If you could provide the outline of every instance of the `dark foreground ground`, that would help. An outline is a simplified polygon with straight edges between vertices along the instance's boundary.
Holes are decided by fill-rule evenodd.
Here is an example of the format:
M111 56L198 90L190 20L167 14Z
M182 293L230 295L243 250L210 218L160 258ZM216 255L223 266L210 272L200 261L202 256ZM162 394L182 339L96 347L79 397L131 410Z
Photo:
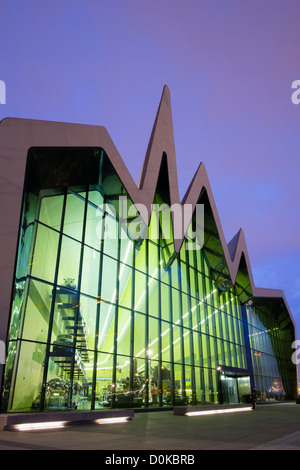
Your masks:
M107 456L112 456L112 451L125 450L134 452L140 450L160 450L171 451L174 455L175 451L222 450L300 450L300 406L295 403L259 405L254 411L221 415L192 417L180 416L174 416L172 411L137 413L131 422L124 424L108 424L104 425L94 424L73 425L59 430L32 431L22 432L0 431L0 450L100 450L107 451Z

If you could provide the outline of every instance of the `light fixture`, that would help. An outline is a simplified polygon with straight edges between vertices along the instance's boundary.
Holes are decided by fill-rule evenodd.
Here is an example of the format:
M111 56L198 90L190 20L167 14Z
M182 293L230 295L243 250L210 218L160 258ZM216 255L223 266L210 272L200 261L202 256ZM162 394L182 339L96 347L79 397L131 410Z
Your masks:
M13 426L13 429L19 431L24 431L41 430L45 430L62 428L64 427L66 422L64 421L57 421L55 422L50 422L30 423L26 423L20 424Z
M185 413L185 416L191 416L189 417L195 416L210 415L217 414L221 414L239 412L250 411L253 409L250 407L244 407L240 408L230 408L226 409L210 410L201 411L191 412Z
M98 424L117 424L126 423L130 421L130 417L116 417L114 418L106 418L94 420L95 423Z

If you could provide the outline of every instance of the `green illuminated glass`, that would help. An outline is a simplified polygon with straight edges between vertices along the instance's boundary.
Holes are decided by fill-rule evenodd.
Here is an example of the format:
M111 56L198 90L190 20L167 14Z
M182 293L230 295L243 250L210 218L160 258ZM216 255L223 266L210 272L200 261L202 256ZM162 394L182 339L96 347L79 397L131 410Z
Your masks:
M263 393L282 395L287 359L282 332L268 309L255 310L240 303L236 285L222 289L228 279L219 279L223 272L216 269L224 261L219 259L212 265L205 245L201 250L187 251L184 240L179 254L175 253L172 226L162 224L162 213L153 213L148 231L148 238L134 240L125 224L120 228L116 201L119 195L124 197L125 189L102 151L100 162L101 171L96 183L82 187L73 186L28 192L23 216L27 223L22 225L16 273L16 291L13 299L3 405L6 411L96 409L109 407L172 406L187 404L216 403L222 401L219 367L231 373L239 392L236 399L242 401L250 386L250 374ZM155 202L163 204L158 186Z

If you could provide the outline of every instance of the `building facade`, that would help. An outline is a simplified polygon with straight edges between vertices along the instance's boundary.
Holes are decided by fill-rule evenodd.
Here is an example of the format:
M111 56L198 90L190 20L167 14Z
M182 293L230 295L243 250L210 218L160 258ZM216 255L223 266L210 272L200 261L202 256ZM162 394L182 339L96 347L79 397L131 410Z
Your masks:
M162 407L191 404L244 402L254 386L262 399L280 400L295 397L297 381L296 369L291 360L291 345L295 338L295 325L282 291L255 288L243 231L239 232L230 243L226 244L204 166L200 165L183 201L179 200L169 89L165 87L156 118L138 187L133 181L105 129L99 127L21 120L3 120L0 126L1 157L11 156L9 177L1 175L8 182L3 195L9 202L9 230L1 229L3 255L8 257L1 309L2 336L7 346L7 359L2 371L1 412L115 408ZM178 236L173 208L183 215L185 206L191 208L189 219L184 218L186 231ZM198 228L197 207L201 207L201 236L193 238ZM16 182L12 173L18 166Z

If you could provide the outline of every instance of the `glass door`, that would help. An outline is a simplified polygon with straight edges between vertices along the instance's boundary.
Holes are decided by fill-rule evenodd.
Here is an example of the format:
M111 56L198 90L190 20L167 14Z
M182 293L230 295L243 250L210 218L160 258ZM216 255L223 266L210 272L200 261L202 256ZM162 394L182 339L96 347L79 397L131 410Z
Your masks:
M224 376L223 375L221 381L222 389L223 403L232 404L240 403L239 402L238 385L237 380L238 379L230 377Z

